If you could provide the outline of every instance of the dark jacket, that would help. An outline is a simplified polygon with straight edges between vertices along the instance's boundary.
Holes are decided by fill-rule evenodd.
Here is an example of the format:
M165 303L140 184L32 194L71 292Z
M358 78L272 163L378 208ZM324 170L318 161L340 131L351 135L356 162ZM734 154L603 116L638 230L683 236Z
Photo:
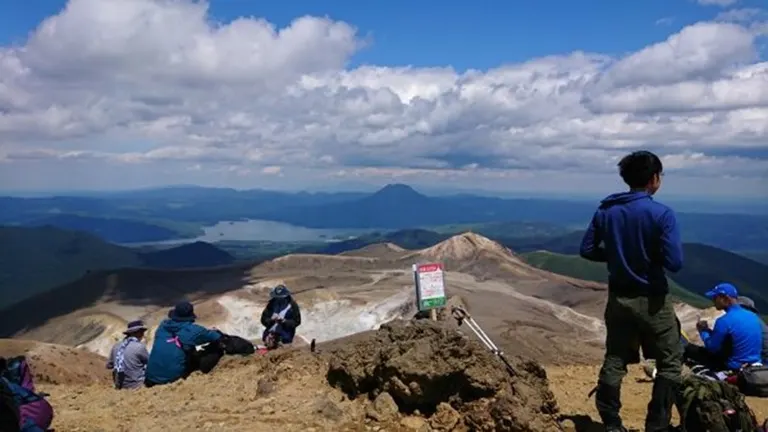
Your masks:
M291 296L286 299L271 299L263 310L261 317L261 323L265 328L265 330L269 330L275 323L272 319L272 314L277 314L282 310L290 303L291 309L285 314L285 320L281 323L280 327L284 336L284 342L291 342L295 336L296 329L301 323L301 314L299 306Z
M646 192L624 192L608 196L602 201L584 235L580 249L580 255L586 259L598 262L606 262L609 273L609 288L613 293L660 294L668 294L668 286L665 271L678 272L683 266L683 254L680 233L674 212L669 208L657 202Z
M146 380L156 384L163 384L172 382L177 380L185 375L187 364L187 357L186 352L190 352L200 345L217 341L221 338L221 333L206 328L191 322L182 322L166 319L158 326L146 370ZM180 348L173 339L177 335Z

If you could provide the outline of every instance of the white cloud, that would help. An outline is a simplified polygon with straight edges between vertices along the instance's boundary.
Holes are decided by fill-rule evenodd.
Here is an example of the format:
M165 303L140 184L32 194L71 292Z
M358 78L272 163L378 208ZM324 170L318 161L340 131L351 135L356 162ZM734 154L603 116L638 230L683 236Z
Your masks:
M616 160L630 149L649 148L665 156L670 172L701 179L729 176L760 186L768 175L768 63L760 58L754 21L748 13L721 15L716 22L699 22L623 58L582 52L533 59L485 71L367 65L348 69L349 60L364 44L353 25L324 18L300 17L283 29L257 18L243 18L227 23L211 23L205 3L175 0L71 0L61 13L44 21L22 46L0 47L0 183L22 185L34 174L37 182L90 181L107 166L133 180L177 183L174 176L190 176L202 183L257 177L305 185L328 179L389 175L428 181L450 178L470 183L519 178L555 181L552 174L614 176ZM75 165L80 176L61 174ZM560 187L574 187L567 178Z
M724 7L731 6L737 3L740 0L696 0L699 4L704 5L714 5Z
M758 8L742 8L740 9L733 9L721 12L715 17L715 21L747 23L766 15L766 11Z

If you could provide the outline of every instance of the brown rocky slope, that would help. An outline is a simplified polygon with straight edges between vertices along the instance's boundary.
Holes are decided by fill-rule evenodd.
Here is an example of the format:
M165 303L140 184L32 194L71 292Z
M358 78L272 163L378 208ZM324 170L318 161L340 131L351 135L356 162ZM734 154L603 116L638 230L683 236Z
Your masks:
M315 354L306 348L279 351L248 357L228 357L209 375L195 374L186 380L165 386L133 391L116 391L103 379L86 379L83 375L104 376L103 360L84 362L91 354L76 350L67 357L56 357L60 351L48 350L47 357L31 356L30 360L41 390L51 394L50 399L56 410L55 429L65 431L253 430L356 431L458 431L601 432L592 400L585 397L595 381L598 366L544 367L531 359L508 355L516 375L508 375L501 362L477 342L464 326L461 334L447 324L428 321L396 321L378 330L318 345ZM628 426L641 427L651 387L638 368L633 366L623 389L624 416ZM761 419L768 414L768 400L749 399L749 403ZM26 343L27 353L36 353L33 343ZM71 367L80 367L79 376L71 376ZM7 344L0 344L0 354L7 354ZM63 366L51 370L51 363Z

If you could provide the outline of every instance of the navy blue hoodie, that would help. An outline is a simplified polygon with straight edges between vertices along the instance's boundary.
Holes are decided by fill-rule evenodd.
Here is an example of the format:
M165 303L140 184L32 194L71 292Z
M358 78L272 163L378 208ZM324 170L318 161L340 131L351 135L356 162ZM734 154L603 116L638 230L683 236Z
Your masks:
M675 273L683 267L683 255L680 234L674 211L662 204L654 201L648 192L623 192L610 195L603 200L594 215L581 243L580 254L583 258L598 262L606 262L609 273L609 288L612 293L641 294L664 294L669 291L664 269Z

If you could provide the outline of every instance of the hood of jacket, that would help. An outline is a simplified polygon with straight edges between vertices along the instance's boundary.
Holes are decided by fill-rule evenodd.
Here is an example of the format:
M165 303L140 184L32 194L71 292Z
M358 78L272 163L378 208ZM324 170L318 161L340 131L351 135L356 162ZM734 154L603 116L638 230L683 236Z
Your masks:
M603 209L619 204L625 204L634 201L644 199L651 199L652 201L652 196L648 192L644 191L629 191L625 192L616 193L612 194L603 199L600 203L600 208Z

